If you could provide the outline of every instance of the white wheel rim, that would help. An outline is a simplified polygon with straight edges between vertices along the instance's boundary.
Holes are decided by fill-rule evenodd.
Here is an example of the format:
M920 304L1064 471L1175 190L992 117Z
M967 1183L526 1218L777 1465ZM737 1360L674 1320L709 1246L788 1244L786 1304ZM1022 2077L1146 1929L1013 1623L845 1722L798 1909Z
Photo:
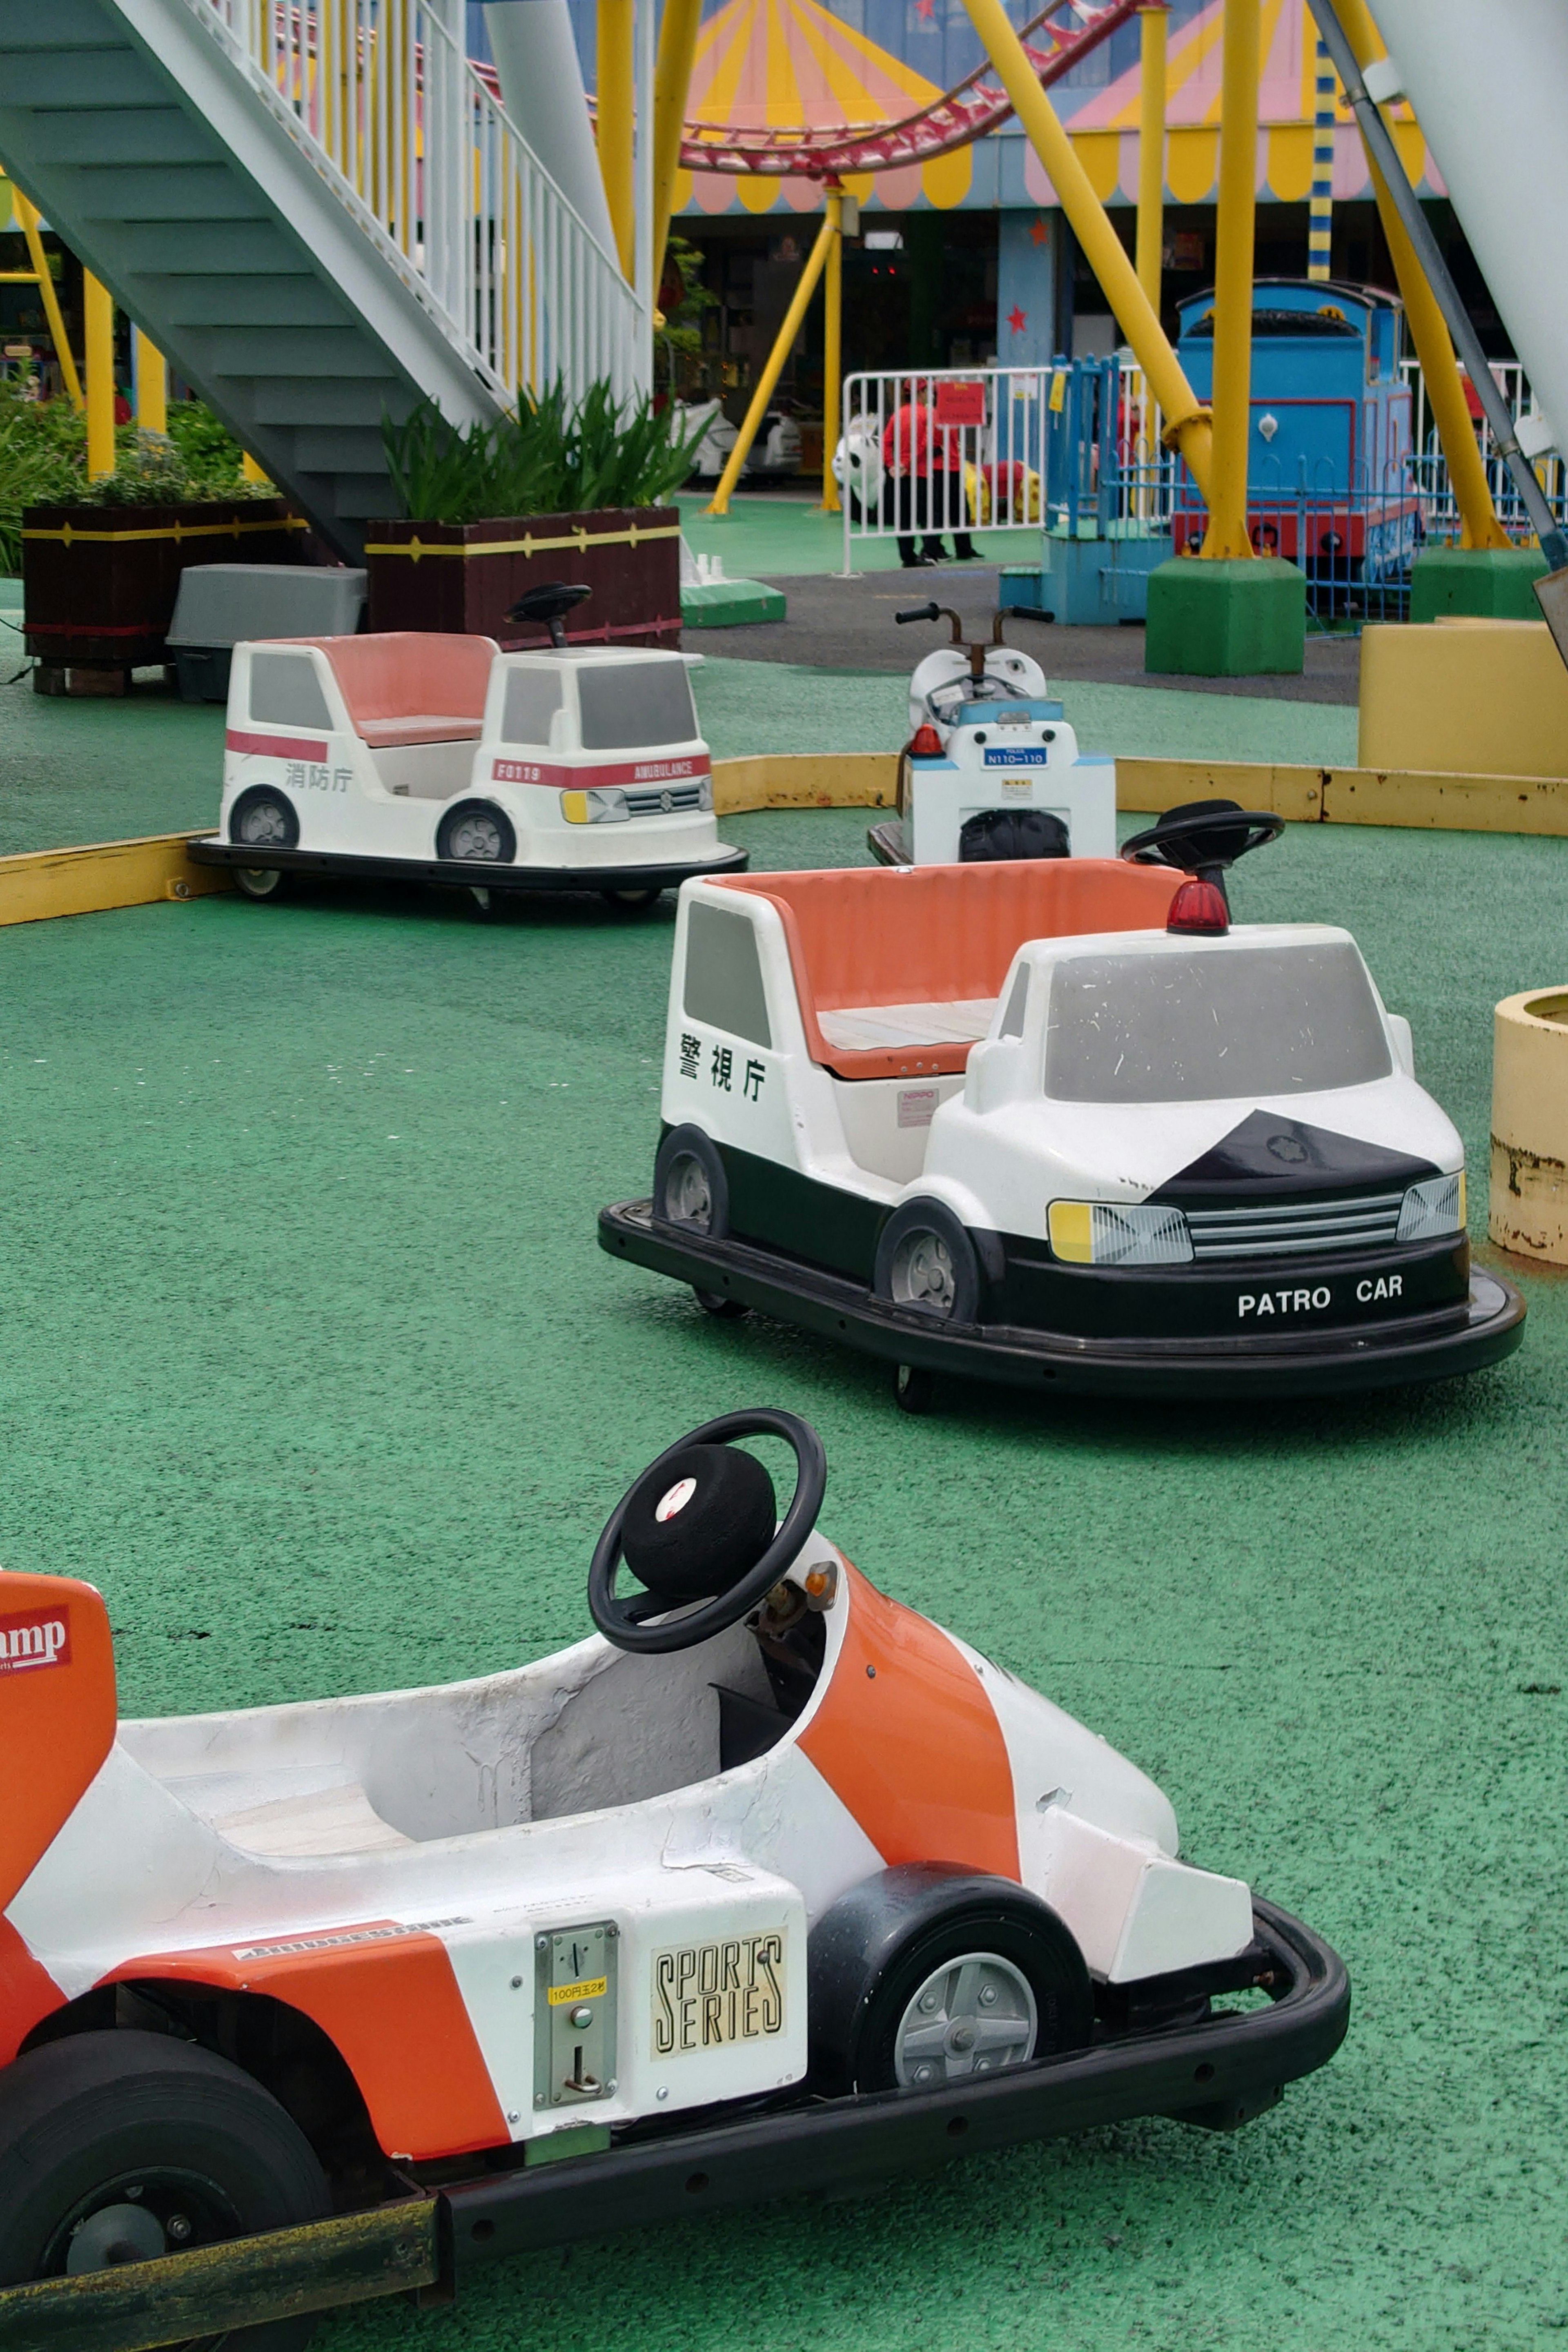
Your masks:
M681 1154L673 1160L666 1182L666 1209L669 1220L707 1232L712 1223L712 1197L708 1177L700 1161L691 1154Z
M1022 1972L1010 1961L994 1953L977 1952L955 1957L933 1971L916 1990L900 2021L894 2044L895 2074L900 2087L924 2088L1023 2064L1034 2054L1037 2033L1037 2011L1033 1991Z
M450 854L458 860L479 862L499 862L501 857L501 838L499 825L493 818L479 814L460 818L453 826L449 839Z
M283 846L288 828L285 813L278 803L267 801L247 809L241 817L238 835L240 841L249 845Z
M892 1295L897 1303L923 1308L947 1318L954 1313L956 1284L952 1255L942 1239L930 1229L919 1229L909 1234L895 1248L891 1274Z

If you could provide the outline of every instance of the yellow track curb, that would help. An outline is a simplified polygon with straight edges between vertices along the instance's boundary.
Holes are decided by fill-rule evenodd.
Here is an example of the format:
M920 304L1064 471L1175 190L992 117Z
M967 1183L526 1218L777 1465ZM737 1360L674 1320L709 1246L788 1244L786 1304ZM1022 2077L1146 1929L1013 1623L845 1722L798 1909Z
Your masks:
M1228 797L1247 807L1274 810L1292 821L1568 836L1568 781L1242 762L1125 759L1117 761L1119 809L1155 813L1194 798ZM0 926L166 900L184 900L233 887L226 868L195 866L187 856L188 833L0 856ZM773 808L890 807L896 793L897 756L875 753L765 755L718 761L713 767L715 813L721 816Z

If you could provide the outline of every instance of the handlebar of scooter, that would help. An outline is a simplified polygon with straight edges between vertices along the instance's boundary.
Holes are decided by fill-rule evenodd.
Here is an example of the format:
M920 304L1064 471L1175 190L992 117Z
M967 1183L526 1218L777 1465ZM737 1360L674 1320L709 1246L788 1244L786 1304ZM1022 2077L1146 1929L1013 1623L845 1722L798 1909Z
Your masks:
M908 623L934 621L941 616L942 608L932 601L920 606L899 611L893 615L897 624L903 625Z

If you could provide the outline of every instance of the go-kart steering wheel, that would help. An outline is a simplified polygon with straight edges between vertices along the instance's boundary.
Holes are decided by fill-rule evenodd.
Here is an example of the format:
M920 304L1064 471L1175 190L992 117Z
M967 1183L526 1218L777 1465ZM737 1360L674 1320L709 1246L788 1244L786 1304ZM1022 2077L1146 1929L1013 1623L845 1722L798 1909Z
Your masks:
M633 1484L607 1521L595 1549L588 1580L588 1608L597 1628L613 1644L626 1652L668 1653L696 1645L738 1622L761 1601L799 1555L815 1526L826 1491L826 1464L822 1442L808 1423L787 1412L764 1408L725 1414L697 1428L661 1454ZM783 1437L793 1449L796 1468L795 1493L775 1534L773 1483L756 1456L729 1450L738 1437L765 1434ZM622 1600L615 1590L622 1561L644 1580L646 1592Z
M1226 869L1243 856L1280 837L1286 821L1272 812L1245 811L1234 801L1217 799L1181 804L1164 813L1153 825L1130 837L1120 849L1122 860L1173 866L1217 883Z

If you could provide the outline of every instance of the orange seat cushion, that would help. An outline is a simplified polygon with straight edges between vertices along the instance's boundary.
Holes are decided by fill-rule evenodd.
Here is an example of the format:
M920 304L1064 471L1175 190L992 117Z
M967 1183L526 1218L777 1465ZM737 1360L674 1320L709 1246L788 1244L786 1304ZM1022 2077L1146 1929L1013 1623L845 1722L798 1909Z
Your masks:
M371 743L421 742L479 736L492 664L500 648L487 636L416 632L399 632L291 640L319 647L328 657L356 730Z
M965 866L852 869L726 877L719 887L756 893L774 904L784 930L811 1057L845 1079L962 1073L971 1041L941 1036L919 1045L855 1048L834 1045L824 1034L818 1015L852 1008L963 1005L998 995L1018 946L1031 940L1095 932L1163 928L1171 899L1184 877L1174 870L1099 859L1034 859Z

